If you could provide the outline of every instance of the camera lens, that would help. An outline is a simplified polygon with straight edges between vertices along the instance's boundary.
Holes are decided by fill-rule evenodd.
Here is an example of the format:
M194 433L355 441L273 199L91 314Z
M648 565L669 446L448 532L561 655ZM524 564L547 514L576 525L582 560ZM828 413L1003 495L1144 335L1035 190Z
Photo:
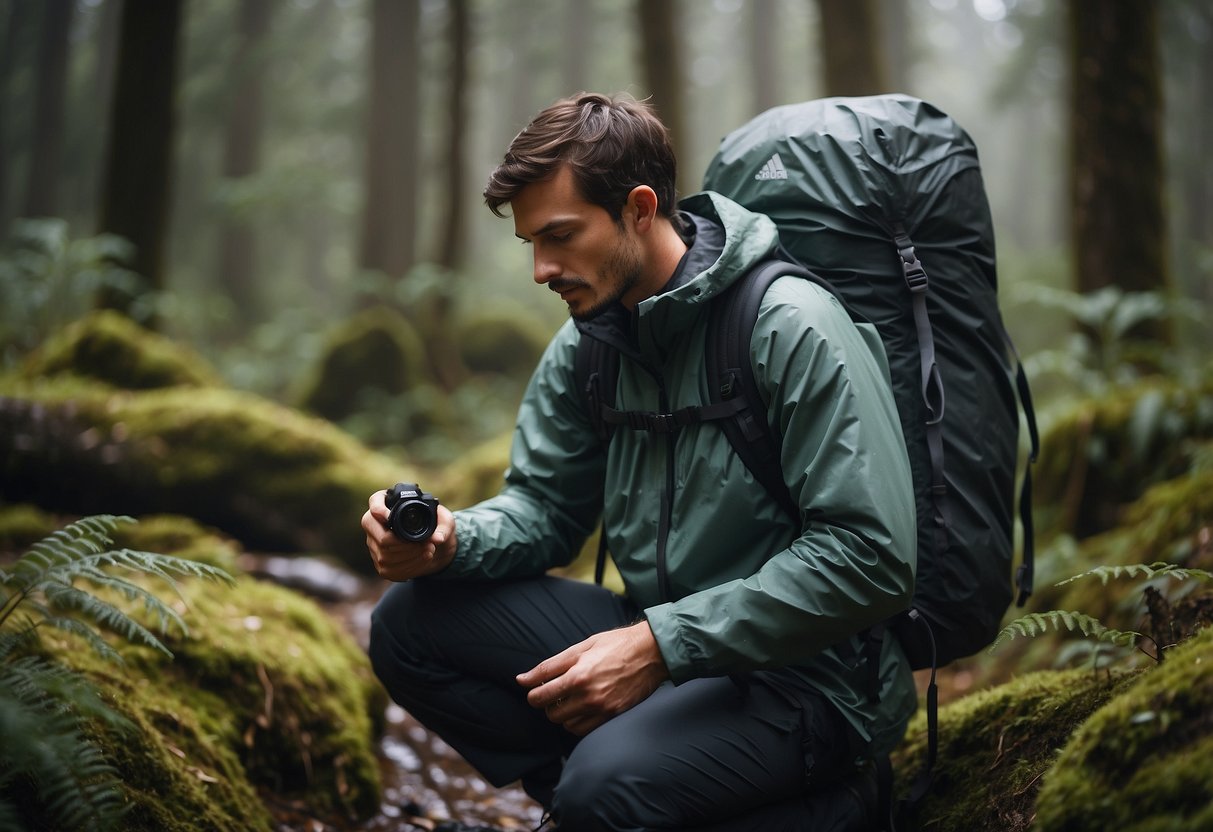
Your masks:
M422 533L429 527L432 514L424 504L418 503L410 503L404 509L401 516L401 527L411 535L415 536Z

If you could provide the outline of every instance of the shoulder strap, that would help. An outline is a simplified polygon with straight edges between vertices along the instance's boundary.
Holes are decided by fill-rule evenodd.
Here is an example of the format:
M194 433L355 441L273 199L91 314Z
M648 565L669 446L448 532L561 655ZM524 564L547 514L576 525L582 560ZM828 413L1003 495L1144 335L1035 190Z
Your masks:
M762 299L772 283L782 276L791 275L822 282L802 265L781 260L767 260L748 272L712 303L705 352L709 392L712 402L725 402L739 399L743 404L733 418L723 420L720 427L747 468L797 524L801 521L799 505L792 498L784 481L780 461L781 438L772 432L766 418L765 405L755 380L749 350L753 332Z
M601 340L583 334L577 344L574 361L574 376L576 388L586 409L587 415L598 438L605 443L609 442L614 429L603 418L603 407L612 408L614 404L620 361L618 351Z

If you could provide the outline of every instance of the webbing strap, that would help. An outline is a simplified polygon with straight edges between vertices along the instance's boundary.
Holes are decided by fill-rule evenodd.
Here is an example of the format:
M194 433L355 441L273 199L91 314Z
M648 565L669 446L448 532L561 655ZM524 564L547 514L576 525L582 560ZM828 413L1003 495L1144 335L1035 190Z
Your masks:
M945 393L936 358L934 339L926 302L929 285L927 274L916 254L913 244L902 223L893 223L893 240L901 258L906 285L911 294L912 311L919 344L921 397L927 414L925 424L927 444L931 465L931 495L935 528L933 532L937 553L945 552L947 543L947 529L950 524L944 468L944 453L942 433L942 422L945 411Z
M1017 364L1016 385L1021 405L1024 411L1030 439L1030 451L1021 486L1019 510L1023 534L1023 558L1015 576L1018 589L1016 605L1022 608L1033 591L1034 575L1034 526L1032 512L1032 466L1037 460L1040 448L1040 441L1030 389L1025 370L1011 339L1004 329L1003 337Z
M599 408L602 421L607 424L629 428L633 430L664 434L677 432L680 428L696 423L730 418L746 407L746 403L740 397L722 402L699 406L690 406L668 413L661 413L649 411L621 411L600 403Z
M926 693L926 704L928 743L926 764L913 783L907 796L898 802L897 815L912 824L913 817L919 804L930 789L934 779L934 771L938 750L938 690L936 678L937 664L937 656L934 638L929 622L917 609L910 609L907 614L910 619L925 628L931 650L931 674Z

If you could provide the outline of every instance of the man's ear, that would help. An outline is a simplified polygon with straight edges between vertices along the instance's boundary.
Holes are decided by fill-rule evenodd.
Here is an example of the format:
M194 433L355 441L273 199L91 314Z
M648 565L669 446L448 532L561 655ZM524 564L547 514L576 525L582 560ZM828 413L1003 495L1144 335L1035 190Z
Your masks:
M656 193L649 185L638 185L629 192L624 212L632 214L637 232L644 233L650 229L657 216L658 200Z

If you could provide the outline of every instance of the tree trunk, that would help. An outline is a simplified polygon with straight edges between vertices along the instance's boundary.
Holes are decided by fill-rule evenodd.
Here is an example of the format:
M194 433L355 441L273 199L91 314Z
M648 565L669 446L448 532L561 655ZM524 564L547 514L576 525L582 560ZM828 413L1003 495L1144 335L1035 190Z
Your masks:
M440 265L450 270L458 269L465 252L463 243L466 220L466 183L465 151L468 129L466 109L468 86L470 42L470 17L468 0L449 0L450 26L449 44L451 61L447 101L449 118L447 143L446 184L447 212L440 229L441 241L437 260Z
M1157 2L1153 0L1106 0L1098 4L1073 2L1068 5L1071 46L1071 99L1070 172L1072 240L1078 291L1085 293L1114 284L1127 291L1158 291L1168 286L1163 181L1162 91ZM1167 341L1167 328L1157 321L1132 334Z
M231 103L225 127L222 175L229 180L240 180L256 174L260 167L263 124L262 82L264 61L261 54L269 26L273 6L270 0L240 0L238 43L231 67L234 78L229 99ZM218 281L232 300L239 323L246 323L255 319L260 304L256 271L255 233L248 217L227 217L221 229Z
M65 120L64 113L69 45L68 38L73 7L72 0L44 0L36 70L36 92L34 100L34 126L23 214L28 217L52 217L59 213L59 191Z
M908 91L911 87L910 34L914 19L909 8L908 0L881 0L879 8L880 20L884 33L883 42L885 49L885 64L887 71L888 91Z
M751 115L763 112L783 102L781 90L780 75L777 69L777 35L780 31L775 0L752 0L748 25L749 62L751 67L750 84L750 102L749 111Z
M174 127L174 98L182 4L181 0L126 0L122 12L119 54L110 120L111 132L103 182L99 223L100 231L117 234L131 241L136 248L133 267L154 291L166 287L163 263L170 208ZM129 312L134 298L106 290L98 299L101 306Z
M471 46L469 0L448 0L450 64L448 97L448 129L445 196L447 200L445 218L440 224L440 240L438 264L448 270L449 282L457 279L456 272L465 258L466 197L465 150L468 131L466 106L468 94L469 57ZM454 294L453 286L449 283L436 299L434 313L427 325L427 352L434 375L446 389L455 389L465 376L458 349L451 336L454 329L450 325Z
M683 171L683 164L690 156L682 94L686 87L681 66L681 47L676 20L677 0L636 0L635 7L641 35L644 76L654 110L669 130L676 158L679 162L678 189L681 195L690 192L681 184L689 181Z
M568 0L565 6L564 15L565 32L564 36L563 73L564 93L570 95L586 90L586 80L589 76L588 68L591 51L591 34L594 30L593 5L585 0Z
M10 167L12 159L10 140L10 114L14 109L10 101L10 81L16 61L16 54L31 5L27 2L13 2L8 5L4 28L3 39L0 43L0 240L7 239L8 223L11 218L9 192L11 182Z
M890 92L888 72L881 46L883 41L879 18L878 0L818 0L821 17L821 50L823 58L825 92L827 96L860 96Z
M363 269L379 271L391 278L401 279L414 264L415 256L418 152L419 90L418 34L420 22L420 0L373 0L372 5L367 143L364 171L365 200L363 209L359 264Z

